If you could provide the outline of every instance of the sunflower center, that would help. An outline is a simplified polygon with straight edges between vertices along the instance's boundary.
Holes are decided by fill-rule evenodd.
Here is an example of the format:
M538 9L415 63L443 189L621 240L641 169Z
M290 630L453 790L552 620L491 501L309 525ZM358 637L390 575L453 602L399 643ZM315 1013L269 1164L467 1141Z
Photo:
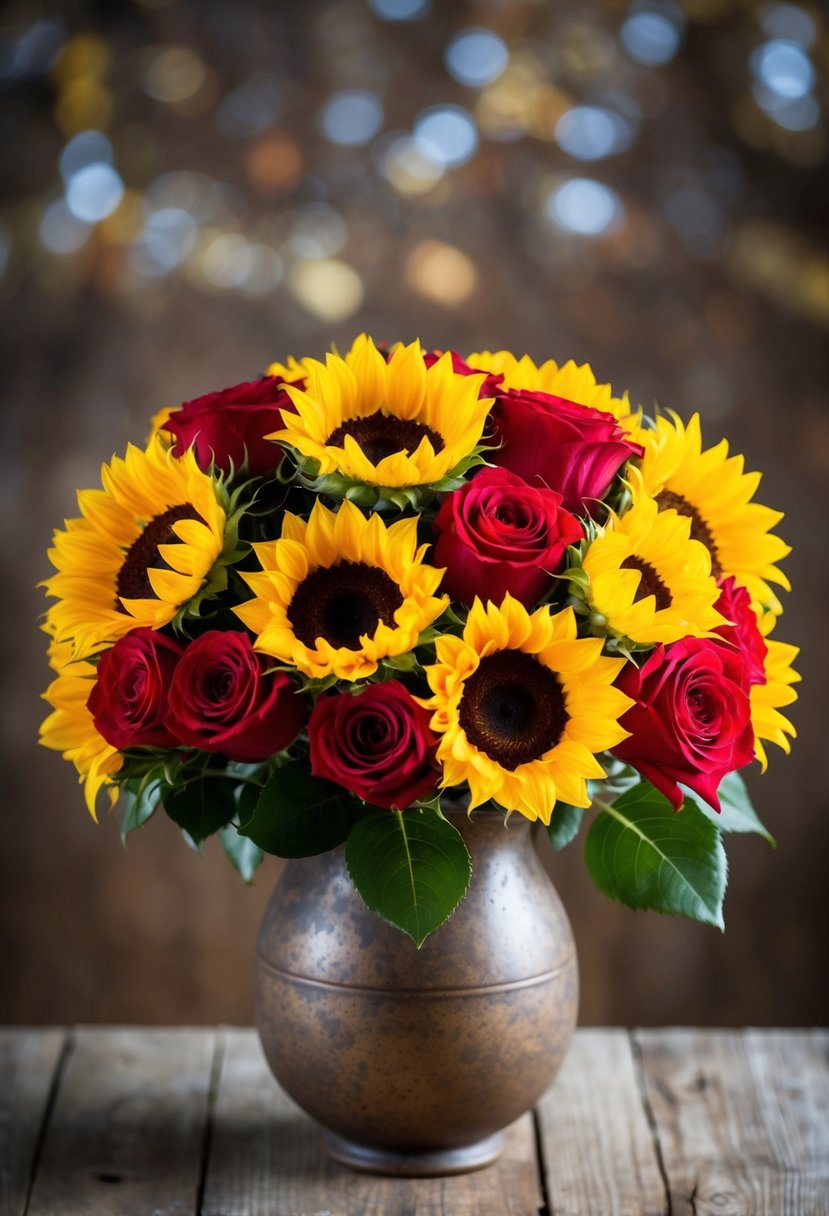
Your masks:
M514 770L517 766L539 758L558 743L568 720L562 688L555 674L530 655L518 650L504 650L481 659L477 669L465 682L458 713L459 722L471 744L505 769Z
M630 555L620 563L621 568L635 570L640 573L640 581L634 597L635 602L641 600L648 596L653 596L655 600L656 611L660 611L670 608L672 601L671 593L654 567L646 561L635 555Z
M378 411L370 416L350 419L340 424L326 439L326 446L342 447L346 436L351 434L371 463L377 465L382 459L402 451L409 453L414 452L425 437L429 440L435 453L442 451L445 445L442 437L428 426L417 421L404 419Z
M387 625L394 625L394 612L403 604L403 596L399 588L386 572L367 563L341 561L328 568L321 568L312 572L297 586L286 614L297 638L307 646L314 647L320 637L336 648L359 649L361 635L373 635L380 621Z
M122 612L121 599L158 599L151 585L148 574L149 569L172 569L160 555L159 546L179 542L171 526L180 520L189 519L204 522L202 517L191 504L182 504L172 507L151 519L127 551L116 579L116 607Z
M704 544L710 553L713 574L715 578L719 578L723 572L718 560L717 548L710 528L695 506L682 496L670 490L663 490L655 497L659 510L672 509L691 520L690 537Z

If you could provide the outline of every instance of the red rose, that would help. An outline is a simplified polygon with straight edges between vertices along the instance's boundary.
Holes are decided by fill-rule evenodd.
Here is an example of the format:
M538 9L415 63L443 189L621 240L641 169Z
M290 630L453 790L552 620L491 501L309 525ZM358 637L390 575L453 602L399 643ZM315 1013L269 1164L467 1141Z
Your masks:
M529 480L539 478L551 489L561 494L565 508L578 513L589 513L608 491L615 475L631 455L642 455L642 448L628 440L614 417L610 414L544 393L511 390L498 396L490 416L501 446L487 456L495 463Z
M616 684L637 703L620 718L620 724L632 734L612 750L616 756L639 771L679 809L684 798L677 783L685 784L719 812L720 806L717 791L723 777L754 759L754 741L749 702L749 673L741 656L721 643L707 639L685 638L670 646L659 645L641 669L628 662Z
M263 437L282 428L281 408L294 409L284 389L284 382L278 377L266 377L209 394L184 403L179 410L174 412L163 427L175 437L173 454L180 457L192 444L199 467L207 472L213 460L217 469L228 473L232 464L237 472L247 456L247 471L250 476L262 476L273 472L282 460L283 448Z
M731 624L721 626L714 631L740 652L746 665L751 685L766 684L765 662L767 651L766 642L759 628L757 617L751 606L750 596L746 588L737 585L733 576L720 581L720 596L714 607Z
M121 749L137 746L167 747L176 745L177 740L166 727L167 690L183 651L180 645L157 631L142 627L134 630L117 641L112 648L103 652L98 662L96 680L87 702L96 730L112 746Z
M319 699L310 718L308 727L312 773L339 784L365 801L386 808L403 809L434 790L439 778L439 767L435 758L436 739L429 727L429 713L416 703L401 682L392 681L368 685L358 696L347 693L325 696Z
M476 596L500 604L507 592L529 609L544 595L562 564L566 548L583 538L580 521L561 507L561 495L543 486L533 486L508 470L486 468L458 491L446 496L434 522L440 534L434 548L433 563L446 569L441 586L455 599L470 605Z
M179 663L169 688L168 726L180 742L208 752L220 752L230 760L245 762L261 761L282 750L294 740L304 721L304 703L295 683L283 672L266 672L270 664L254 652L248 634L213 630L201 635L187 647Z

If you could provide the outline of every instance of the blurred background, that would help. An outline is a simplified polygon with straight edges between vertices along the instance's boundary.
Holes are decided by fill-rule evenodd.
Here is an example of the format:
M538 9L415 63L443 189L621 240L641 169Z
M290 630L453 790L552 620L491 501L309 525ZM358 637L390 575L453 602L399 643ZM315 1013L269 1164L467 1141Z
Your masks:
M74 488L98 483L100 462L143 436L156 409L256 376L270 360L346 346L358 331L467 352L487 347L591 363L599 377L643 404L700 412L709 444L725 435L764 476L759 499L787 512L780 531L796 548L786 567L795 587L776 635L801 646L802 696L792 715L800 734L790 761L774 748L768 776L748 776L759 812L779 842L731 836L727 933L614 906L591 887L576 843L560 855L543 850L572 920L581 955L583 1023L825 1023L829 767L826 531L829 458L826 337L829 325L828 18L817 4L712 0L467 1L409 0L129 0L53 4L14 0L4 6L0 36L0 298L4 362L0 494L3 506L3 830L0 839L0 1021L250 1022L255 932L280 864L269 858L247 890L212 841L198 857L160 814L122 849L116 820L90 821L71 767L34 744L49 675L37 626L50 530L75 513Z

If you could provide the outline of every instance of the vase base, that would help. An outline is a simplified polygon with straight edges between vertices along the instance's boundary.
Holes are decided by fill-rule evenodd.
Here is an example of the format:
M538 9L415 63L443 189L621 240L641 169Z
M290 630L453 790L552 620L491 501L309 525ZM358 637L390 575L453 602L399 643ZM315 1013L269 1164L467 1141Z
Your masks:
M353 1169L387 1176L432 1177L452 1175L475 1171L487 1167L497 1159L504 1147L504 1135L500 1132L463 1147L429 1151L389 1149L359 1143L327 1131L324 1138L325 1149L332 1159Z

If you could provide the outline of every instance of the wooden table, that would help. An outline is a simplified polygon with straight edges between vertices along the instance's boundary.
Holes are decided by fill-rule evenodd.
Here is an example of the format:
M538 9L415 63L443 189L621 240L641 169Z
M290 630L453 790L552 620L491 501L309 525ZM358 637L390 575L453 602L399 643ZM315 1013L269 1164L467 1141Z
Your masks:
M499 1163L475 1174L436 1180L390 1180L352 1173L327 1161L322 1152L319 1130L272 1081L252 1030L81 1028L65 1030L0 1030L0 1216L357 1216L658 1216L815 1215L829 1212L829 1031L581 1030L557 1082L533 1112L512 1125Z

